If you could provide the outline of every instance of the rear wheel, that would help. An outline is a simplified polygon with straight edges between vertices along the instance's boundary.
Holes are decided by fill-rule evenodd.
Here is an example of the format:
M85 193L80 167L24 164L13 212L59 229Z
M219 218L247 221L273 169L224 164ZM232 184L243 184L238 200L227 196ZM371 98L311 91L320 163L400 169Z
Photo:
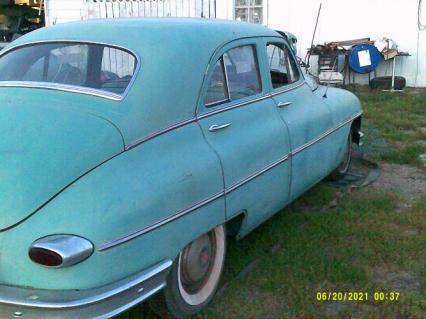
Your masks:
M163 292L154 301L154 311L161 313L162 317L165 317L165 311L167 308L168 315L175 318L184 318L195 314L207 306L212 299L217 289L223 268L226 247L225 230L224 226L220 225L209 232L197 238L182 250L174 262L171 270L168 276L166 286Z
M336 181L341 179L345 177L345 176L349 170L352 159L352 146L353 142L352 135L352 130L351 130L348 136L347 141L345 148L345 152L343 160L339 165L328 177L329 180Z

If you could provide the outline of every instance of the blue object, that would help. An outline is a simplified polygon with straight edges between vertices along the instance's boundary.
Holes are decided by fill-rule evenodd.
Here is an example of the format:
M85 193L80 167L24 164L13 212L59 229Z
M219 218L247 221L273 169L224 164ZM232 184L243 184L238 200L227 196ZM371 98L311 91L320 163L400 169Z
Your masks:
M371 72L375 70L378 66L382 59L381 54L375 46L370 44L361 44L363 45L358 45L353 48L350 55L349 62L351 67L355 72L363 74Z

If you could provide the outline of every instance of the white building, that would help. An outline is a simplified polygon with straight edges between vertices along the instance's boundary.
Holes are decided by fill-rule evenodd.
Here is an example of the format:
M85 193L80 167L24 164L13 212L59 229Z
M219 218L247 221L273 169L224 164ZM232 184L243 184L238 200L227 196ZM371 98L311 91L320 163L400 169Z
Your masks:
M275 29L290 31L298 37L298 54L303 58L311 42L316 18L320 2L322 2L322 9L314 44L335 41L369 37L373 39L381 37L391 38L397 42L400 50L410 53L412 57L404 57L397 60L396 74L406 77L408 86L426 87L426 31L420 31L418 24L426 25L426 0L421 6L423 10L423 17L418 15L419 0L392 1L386 0L119 0L45 0L47 25L75 20L104 17L133 16L201 16L205 17L243 20L255 23L260 23ZM378 69L378 75L391 75L391 66L390 62L383 62ZM357 83L367 83L368 76L357 76Z

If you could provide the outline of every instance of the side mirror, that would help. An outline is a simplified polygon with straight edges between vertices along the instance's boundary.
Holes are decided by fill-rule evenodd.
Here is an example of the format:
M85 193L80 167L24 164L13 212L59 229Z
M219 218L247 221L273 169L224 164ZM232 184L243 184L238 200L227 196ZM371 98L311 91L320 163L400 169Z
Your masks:
M301 67L304 75L305 81L311 89L313 91L317 90L319 86L319 84L317 80L309 71L310 66L309 63L310 62L306 63L299 57L297 57L297 60Z
M309 63L305 63L300 57L296 56L297 61L299 65L303 68L308 68L310 67Z

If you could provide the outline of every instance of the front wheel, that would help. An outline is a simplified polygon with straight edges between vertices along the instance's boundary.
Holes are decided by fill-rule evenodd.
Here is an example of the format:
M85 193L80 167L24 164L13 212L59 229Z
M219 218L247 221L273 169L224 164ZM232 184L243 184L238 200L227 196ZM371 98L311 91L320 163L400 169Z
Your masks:
M341 179L345 177L345 176L349 170L352 159L352 147L353 143L352 134L352 130L351 130L348 136L347 141L345 148L345 152L343 161L339 164L339 165L328 177L329 180L336 181Z
M226 248L225 227L221 224L209 232L199 237L193 241L181 251L179 255L175 260L167 279L166 286L163 291L162 295L158 296L154 309L156 312L161 311L163 316L166 309L171 316L175 318L185 318L193 315L200 311L207 306L212 299L217 289L223 268Z

